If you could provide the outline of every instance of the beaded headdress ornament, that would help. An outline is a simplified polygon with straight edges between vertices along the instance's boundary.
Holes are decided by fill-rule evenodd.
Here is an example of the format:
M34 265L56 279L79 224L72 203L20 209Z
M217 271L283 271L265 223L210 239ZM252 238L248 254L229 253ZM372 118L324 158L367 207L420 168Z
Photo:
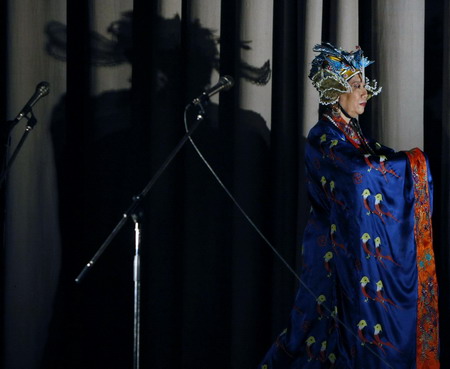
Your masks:
M329 43L323 43L314 46L313 51L321 53L313 59L309 76L314 86L319 92L320 103L324 105L335 104L338 100L341 94L351 92L351 87L348 81L354 76L360 73L368 94L368 99L380 93L382 88L377 86L376 80L371 81L365 77L364 71L367 66L374 63L363 56L363 52L358 46L354 52L348 52L336 47Z

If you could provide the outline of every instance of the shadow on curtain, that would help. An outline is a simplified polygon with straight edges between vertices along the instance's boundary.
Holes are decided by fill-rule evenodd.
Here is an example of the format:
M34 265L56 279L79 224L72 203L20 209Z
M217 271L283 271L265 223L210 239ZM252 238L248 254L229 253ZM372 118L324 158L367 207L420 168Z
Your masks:
M133 281L134 225L130 221L79 286L73 281L120 219L134 196L139 193L183 135L183 112L186 103L217 81L209 80L213 70L235 77L236 86L220 95L220 104L209 104L206 118L192 138L244 209L292 266L300 265L299 241L309 208L303 182L303 46L307 2L274 1L273 59L259 65L243 63L239 55L252 52L252 40L240 40L240 1L221 2L220 40L199 21L190 21L190 1L182 1L180 16L164 18L158 15L158 2L135 0L133 10L113 19L108 30L111 40L91 32L89 4L75 0L67 2L67 25L49 21L46 28L48 54L67 63L67 92L53 109L51 128L59 193L59 222L61 232L61 272L42 363L31 363L36 368L131 368L133 348ZM148 195L142 210L144 214L142 247L142 368L255 368L275 337L285 326L295 292L295 280L234 206L189 144L179 154ZM448 176L439 168L444 151L435 134L426 133L441 130L442 80L432 74L425 74L425 149L430 155L436 185L436 212L447 215L434 223L440 260L443 327L449 326L445 312L449 305L445 287L448 285L445 219L449 218L439 201L446 191L439 183ZM92 65L100 67L131 63L130 87L92 95ZM427 1L426 16L426 70L434 70L436 60L442 59L443 44L439 42L444 22L440 11L443 1L437 1L434 8ZM239 108L240 84L244 80L264 89L270 78L272 83L272 120L268 122L258 112ZM373 43L373 1L359 7L360 45L376 57ZM333 41L331 0L324 1L322 41ZM377 117L369 110L362 123L364 130L375 136ZM19 342L24 330L7 332ZM0 105L1 113L6 105L6 96ZM188 117L191 124L195 118L195 110ZM14 318L21 321L21 311Z
M57 160L63 252L61 277L47 346L42 368L126 368L132 364L132 259L134 250L132 223L124 228L83 283L75 286L73 279L110 232L130 203L132 196L139 193L184 133L182 118L186 102L198 95L209 85L212 69L217 67L222 75L227 74L264 86L270 77L270 64L252 66L238 61L239 48L249 49L250 40L238 40L234 22L224 22L220 38L221 55L228 55L220 59L214 34L199 23L183 21L187 16L165 19L155 15L155 9L136 4L134 13L127 13L108 28L117 38L115 45L87 31L83 22L87 15L78 16L76 25L68 23L67 34L63 25L51 22L46 29L49 37L48 52L58 58L68 60L68 91L53 112L52 133ZM271 274L287 274L273 258L270 250L237 210L191 147L186 146L153 188L143 206L144 220L142 261L142 367L168 368L255 367L276 331L271 332ZM273 170L285 160L284 155L275 162L267 123L258 113L237 108L237 87L220 97L220 105L209 104L207 118L192 137L225 184L254 221L269 238L273 237L273 223L289 222L291 236L285 246L291 258L296 235L296 217L276 219L271 209L279 196L291 202L291 214L296 212L297 185L291 186L290 191L274 195ZM99 65L127 62L134 63L130 89L106 92L92 98L80 91L89 91L89 74L86 70L86 60ZM289 157L295 158L298 151L294 138L280 150L290 152ZM292 278L286 287L285 315L290 305L294 284ZM296 184L297 167L289 169L289 175ZM236 9L223 10L222 18L227 19ZM293 132L297 123L295 117L289 124ZM187 116L191 124L195 118L195 111ZM265 325L265 339L257 338ZM278 132L280 144L287 132Z

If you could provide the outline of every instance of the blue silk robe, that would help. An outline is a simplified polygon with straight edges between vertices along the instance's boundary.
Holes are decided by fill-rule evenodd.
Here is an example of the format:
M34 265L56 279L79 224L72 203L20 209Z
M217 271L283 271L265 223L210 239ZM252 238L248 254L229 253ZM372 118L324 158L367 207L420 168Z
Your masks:
M371 149L371 154L324 116L310 131L306 151L306 161L309 195L312 206L302 245L303 263L301 274L302 281L291 314L289 326L277 339L260 365L262 369L338 368L375 369L393 368L398 369L439 368L438 353L438 331L437 290L431 232L432 179L424 156L418 148L407 152L396 152L373 141L366 140Z

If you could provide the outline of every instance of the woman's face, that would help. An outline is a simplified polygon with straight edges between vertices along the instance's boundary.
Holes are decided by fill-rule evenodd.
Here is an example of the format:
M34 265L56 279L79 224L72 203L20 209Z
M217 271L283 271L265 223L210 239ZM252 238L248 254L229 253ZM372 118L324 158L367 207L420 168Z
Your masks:
M350 79L349 82L353 92L341 94L339 98L339 102L341 106L352 118L356 118L364 112L367 103L367 99L368 95L366 90L365 85L362 80L361 74L358 74Z

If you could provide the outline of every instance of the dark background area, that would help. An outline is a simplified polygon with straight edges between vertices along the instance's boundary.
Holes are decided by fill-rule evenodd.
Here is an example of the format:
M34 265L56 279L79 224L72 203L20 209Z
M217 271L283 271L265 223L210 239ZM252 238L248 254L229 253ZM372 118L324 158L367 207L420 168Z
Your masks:
M4 123L7 120L6 115L7 97L6 90L7 86L6 82L7 70L6 64L7 56L7 24L6 20L7 16L7 3L3 1L0 5L0 57L3 62L3 68L1 68L0 77L0 115ZM2 242L0 257L0 266L1 270L5 270L4 253L4 232L5 210L5 190L3 185L0 189L0 235ZM0 129L0 140L1 148L0 157L2 168L5 161L5 157L7 137L7 132L6 125L2 124L3 129ZM3 297L3 287L5 282L4 273L0 273L0 281L2 297ZM4 346L3 344L4 336L2 333L1 342L0 356L4 357ZM4 316L4 304L1 304L0 309L0 316ZM3 318L0 324L1 331L4 332Z
M62 241L62 268L41 369L100 368L132 368L133 322L132 264L134 243L133 224L130 220L83 282L76 285L74 279L117 223L135 195L142 190L184 133L182 118L185 104L205 89L211 71L215 66L221 75L235 76L236 86L220 96L220 105L209 104L207 118L193 136L200 149L240 204L291 265L298 266L301 237L308 206L303 181L303 154L304 140L299 119L300 83L305 77L299 73L305 2L274 1L274 29L272 71L273 105L271 131L258 113L239 109L239 77L244 76L257 85L257 78L244 67L239 58L244 44L239 38L240 0L222 2L219 57L209 50L209 31L189 21L189 2L183 2L181 19L162 19L157 16L156 2L135 0L132 22L125 17L121 19L119 37L126 57L133 67L130 88L90 97L92 53L88 2L67 0L67 92L52 112L52 134L58 178L60 225ZM235 207L188 143L180 152L143 202L141 367L146 368L254 368L287 322L296 287L296 281ZM442 147L436 144L442 128L442 78L434 73L425 72L425 150L430 158L436 194L440 193ZM442 65L444 0L426 1L425 70L429 72ZM441 295L441 347L447 346L448 272L444 268L448 259L440 216L441 210L438 194L435 201L434 229ZM369 59L376 59L372 45L375 31L371 24L373 1L360 1L359 41ZM333 1L326 0L324 6L323 41L333 41ZM7 3L0 4L1 60L7 61ZM7 96L7 70L5 62L0 77L0 115L6 118ZM361 123L366 133L376 135L374 112L369 105ZM449 354L443 350L442 368L449 364ZM188 115L190 123L195 119L195 110ZM4 188L1 197L2 210L4 205ZM161 74L167 79L161 85Z

